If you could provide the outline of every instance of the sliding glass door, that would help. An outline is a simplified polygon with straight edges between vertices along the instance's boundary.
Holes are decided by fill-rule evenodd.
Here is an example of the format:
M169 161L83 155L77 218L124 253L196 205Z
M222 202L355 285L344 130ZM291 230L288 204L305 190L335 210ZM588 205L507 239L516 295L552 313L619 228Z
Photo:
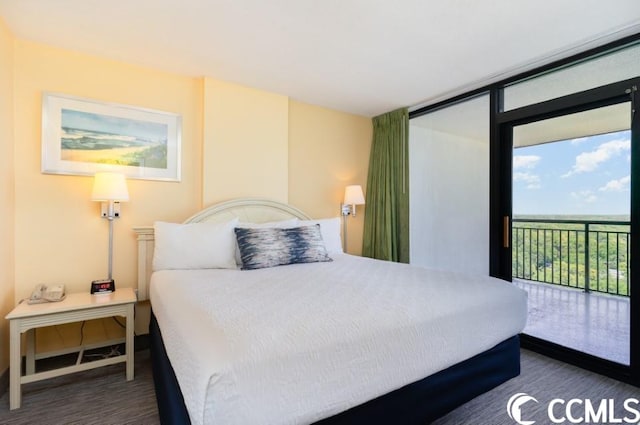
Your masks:
M411 263L485 273L523 285L530 284L531 314L523 345L568 362L640 385L640 272L640 234L640 39L637 35L592 50L411 112L410 161L410 191ZM583 304L576 313L566 308L569 297L607 300L603 303ZM574 328L570 338L560 338L547 332L553 328ZM565 316L548 319L554 303ZM543 297L545 291L561 290L554 301ZM556 160L565 155L565 164Z
M529 316L525 334L624 365L630 365L630 199L631 145L630 130L631 102L617 104L513 127L511 248L513 282L529 293Z
M529 316L523 339L524 345L622 379L638 377L639 331L638 315L640 286L637 270L640 244L634 236L640 220L639 131L640 113L634 111L640 79L633 79L564 96L497 114L492 143L492 244L492 274L512 281L529 293ZM494 107L501 100L494 97Z

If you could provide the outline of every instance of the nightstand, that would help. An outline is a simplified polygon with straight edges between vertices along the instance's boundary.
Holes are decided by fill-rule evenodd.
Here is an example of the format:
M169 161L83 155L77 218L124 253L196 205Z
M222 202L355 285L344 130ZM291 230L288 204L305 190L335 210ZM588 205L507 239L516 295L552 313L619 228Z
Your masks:
M67 374L122 362L126 362L126 377L128 381L134 379L134 306L137 300L135 292L130 288L121 288L116 291L108 294L92 295L88 293L71 293L61 302L46 303L29 305L26 301L15 307L6 317L10 322L10 410L19 408L21 404L21 385ZM43 372L35 373L35 339L34 332L36 328L108 317L123 316L126 320L125 354L104 359L69 366ZM21 370L21 334L26 332L27 345L26 350L26 374L22 377Z

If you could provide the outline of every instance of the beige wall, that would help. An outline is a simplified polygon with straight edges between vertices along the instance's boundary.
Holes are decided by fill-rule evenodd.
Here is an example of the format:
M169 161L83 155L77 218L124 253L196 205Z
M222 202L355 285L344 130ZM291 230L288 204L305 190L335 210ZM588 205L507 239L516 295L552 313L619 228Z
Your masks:
M312 216L320 218L338 216L344 189L347 184L360 184L365 188L372 132L371 119L290 100L284 96L207 78L204 85L203 206L238 197L263 197L291 203ZM363 214L349 220L349 252L359 254L361 250Z
M122 216L114 225L114 277L118 286L136 286L136 247L132 226L151 224L155 220L182 220L201 207L201 123L202 111L201 80L173 75L53 48L16 39L14 71L15 75L15 178L16 182L15 209L15 301L27 297L36 283L64 283L68 291L87 291L91 280L107 277L108 224L99 215L99 204L90 201L92 177L42 174L40 170L42 93L48 91L178 113L183 119L182 147L182 179L181 183L138 180L129 180L130 202L122 205ZM121 334L121 330L112 320L91 324L84 329L87 335L93 335L92 326L110 336ZM79 342L79 330L61 330L70 334L64 340L65 346ZM38 335L40 347L46 347L52 335L42 331ZM143 329L141 314L136 328Z
M288 174L287 170L288 146L288 97L212 79L206 77L204 95L204 133L203 164L203 201L205 206L237 197L260 197L272 199L286 203L288 198L287 188Z
M4 22L0 17L0 319L0 374L6 369L9 363L8 359L9 349L7 342L9 329L8 322L2 319L13 308L14 302L14 145L13 122L13 38L6 27Z
M336 216L345 184L365 184L371 133L370 119L291 101L288 97L211 79L180 76L72 52L13 38L0 31L0 85L14 91L13 101L3 99L0 112L14 108L16 115L1 114L2 140L0 156L15 157L15 166L1 169L2 184L15 180L15 201L0 204L0 214L15 218L15 225L7 227L6 232L15 232L15 245L1 241L0 249L9 252L0 261L7 261L9 268L0 270L0 296L11 305L28 295L36 283L64 283L69 291L87 291L90 280L106 277L108 225L99 215L99 204L89 201L92 177L42 174L40 170L42 94L47 91L177 113L182 116L182 182L128 180L131 201L122 205L122 216L114 225L114 277L119 287L136 286L136 242L131 227L138 225L149 225L158 220L180 222L207 205L223 200L245 196L261 196L292 203L315 217ZM77 345L80 337L79 323L38 332L38 349L47 350ZM123 332L112 320L89 322L85 328L85 342L119 336ZM361 213L350 227L350 252L361 251ZM135 325L138 333L146 332L148 306L139 306ZM14 46L14 61L5 61L7 45ZM0 195L9 199L13 191L4 187ZM2 346L7 347L7 334L2 336ZM6 367L6 363L0 363L0 374ZM16 138L11 141L11 124Z
M289 203L315 217L334 217L340 215L340 204L343 199L345 185L360 184L365 191L372 131L371 119L339 112L291 100L289 104ZM349 217L347 223L347 252L354 254L361 254L364 211L365 206L358 206L356 217Z

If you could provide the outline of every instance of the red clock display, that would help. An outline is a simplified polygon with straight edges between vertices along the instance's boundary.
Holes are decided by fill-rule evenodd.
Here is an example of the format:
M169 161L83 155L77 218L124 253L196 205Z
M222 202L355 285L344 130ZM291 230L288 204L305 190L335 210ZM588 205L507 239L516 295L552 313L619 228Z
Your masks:
M103 280L96 280L91 282L91 294L111 293L115 291L115 281L112 279L107 279Z

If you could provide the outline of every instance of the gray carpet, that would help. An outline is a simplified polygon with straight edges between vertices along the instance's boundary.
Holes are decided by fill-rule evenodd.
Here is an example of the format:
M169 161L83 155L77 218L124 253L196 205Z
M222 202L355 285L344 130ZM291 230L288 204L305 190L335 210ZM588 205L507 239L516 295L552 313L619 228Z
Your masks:
M597 409L601 399L614 399L616 403L616 417L621 418L625 416L623 405L624 399L640 397L640 389L543 356L526 350L521 350L521 375L480 396L460 407L434 423L438 425L461 424L510 425L517 424L507 415L507 404L512 395L519 393L525 393L535 398L539 403L531 401L522 406L522 421L536 421L536 424L552 424L547 414L548 403L552 400L558 398L568 401L573 398L590 399ZM553 411L557 418L561 418L565 411L560 404ZM580 404L572 410L574 417L584 416L584 411L580 414Z
M159 423L148 349L135 352L135 377L133 381L126 382L124 364L113 365L24 385L22 392L22 408L10 412L8 390L0 399L0 424L31 425L41 424L62 425L76 424L80 425L125 424L153 425Z
M35 383L24 386L22 409L8 411L8 393L0 398L0 424L129 424L154 425L159 423L156 405L148 350L136 352L135 381L125 382L124 365L115 365ZM522 350L522 375L460 407L434 423L438 425L478 424L483 425L511 425L515 423L506 413L507 402L512 395L523 392L535 397L539 403L529 402L522 407L522 420L534 420L539 424L549 423L546 411L547 402L555 398L590 398L595 401L610 397L616 400L618 417L624 417L622 402L627 398L640 396L640 389L555 361L528 351Z

